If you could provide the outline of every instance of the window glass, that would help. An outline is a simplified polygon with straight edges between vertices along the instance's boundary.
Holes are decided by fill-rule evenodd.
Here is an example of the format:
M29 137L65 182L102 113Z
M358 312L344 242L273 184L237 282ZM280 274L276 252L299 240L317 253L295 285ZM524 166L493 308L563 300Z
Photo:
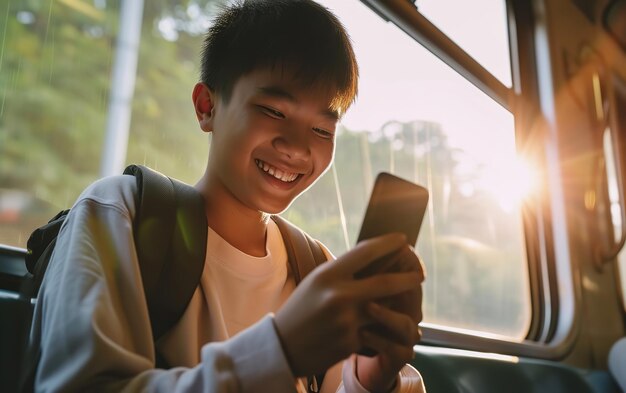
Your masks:
M100 161L105 122L112 54L117 28L117 4L112 2L41 1L8 1L0 7L0 243L24 247L31 230L44 223L59 210L69 207L80 191L97 177Z
M475 0L471 1L459 0L417 0L416 4L419 11L470 55L504 84L511 87L511 79L508 32L505 0Z
M286 213L287 217L324 242L336 254L341 254L355 243L374 178L379 171L388 171L426 186L430 191L430 203L416 249L427 266L428 278L425 284L424 307L425 322L497 334L519 339L526 335L530 319L527 263L521 219L520 202L532 186L530 169L516 158L513 116L390 23L386 23L362 4L340 0L319 1L334 10L346 26L353 40L361 74L358 100L343 120L337 138L337 149L334 167L307 193L300 197Z

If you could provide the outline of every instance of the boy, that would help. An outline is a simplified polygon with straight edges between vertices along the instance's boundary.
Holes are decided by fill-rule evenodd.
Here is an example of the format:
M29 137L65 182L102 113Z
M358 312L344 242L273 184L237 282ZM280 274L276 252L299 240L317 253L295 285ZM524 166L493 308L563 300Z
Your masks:
M156 350L173 369L155 369L155 354L133 239L132 222L135 212L136 180L129 176L116 176L97 181L79 197L58 238L56 248L40 292L32 337L42 352L35 383L36 391L55 391L255 392L306 391L302 378L327 370L321 386L321 392L346 391L424 391L418 372L404 365L412 356L412 347L419 338L422 267L402 236L390 235L368 240L336 260L319 266L297 288L289 272L283 239L269 215L280 213L327 170L333 158L335 124L356 97L358 71L351 45L343 27L329 11L310 0L240 2L221 13L209 31L202 55L201 82L195 86L192 97L200 128L213 136L206 171L195 187L204 197L209 228L205 268L199 285L185 313L172 330L156 343ZM353 274L383 256L409 267L405 273L383 273L355 281ZM382 324L389 334L379 335L365 328L372 323ZM373 358L354 354L366 346L378 352ZM374 302L385 298L385 307Z

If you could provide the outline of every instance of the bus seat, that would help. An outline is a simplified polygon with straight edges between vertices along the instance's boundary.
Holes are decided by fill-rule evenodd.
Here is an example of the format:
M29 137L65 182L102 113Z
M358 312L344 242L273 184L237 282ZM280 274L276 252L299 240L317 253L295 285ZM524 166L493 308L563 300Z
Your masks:
M499 393L620 393L619 388L607 371L586 371L551 361L499 356L489 357L476 356L466 351L444 350L432 350L427 347L418 346L412 365L418 369L422 375L428 393Z
M28 337L30 316L32 312L32 306L29 301L19 298L19 289L22 278L27 272L24 261L26 251L5 246L0 246L0 391L7 392L17 391L19 374L22 363L22 351Z

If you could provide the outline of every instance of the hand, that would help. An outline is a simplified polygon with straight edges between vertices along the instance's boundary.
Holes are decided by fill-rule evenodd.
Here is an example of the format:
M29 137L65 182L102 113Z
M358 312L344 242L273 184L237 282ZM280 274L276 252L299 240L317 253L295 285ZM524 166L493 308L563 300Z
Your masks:
M407 246L404 235L393 234L370 239L359 243L356 247L333 262L321 265L305 278L283 306L276 314L274 321L286 355L293 373L297 377L315 374L324 370L355 352L365 344L361 331L373 321L367 310L367 306L371 301L396 295L409 291L413 291L419 286L421 277L416 271L384 273L360 279L354 279L354 274L382 256L394 254Z
M425 268L412 247L406 245L392 254L380 258L359 271L354 276L358 278L369 277L380 273L403 272L414 271L418 273L420 277L420 283L424 281L425 277ZM421 305L422 299L421 286L417 286L411 291L407 291L391 297L378 301L379 304L389 307L393 310L405 313L415 320L417 325L422 319L422 312Z
M388 391L392 388L398 372L406 363L410 362L413 356L413 346L421 339L421 333L417 325L422 319L422 291L420 285L413 290L399 294L385 300L386 307L373 302L368 305L368 311L370 315L377 324L377 329L366 329L362 333L366 345L377 353L375 357L358 356L357 361L357 376L362 386L368 390L374 392ZM400 270L410 269L419 273L421 283L425 277L424 267L412 250L404 251Z

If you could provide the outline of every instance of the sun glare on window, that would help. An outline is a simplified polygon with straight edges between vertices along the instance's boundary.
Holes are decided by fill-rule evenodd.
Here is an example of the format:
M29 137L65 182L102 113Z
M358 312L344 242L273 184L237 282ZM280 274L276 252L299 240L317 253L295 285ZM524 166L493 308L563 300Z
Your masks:
M500 207L507 212L511 212L521 207L521 203L535 191L538 183L537 173L527 161L517 156L501 166L490 168L479 181L484 189L493 195Z

